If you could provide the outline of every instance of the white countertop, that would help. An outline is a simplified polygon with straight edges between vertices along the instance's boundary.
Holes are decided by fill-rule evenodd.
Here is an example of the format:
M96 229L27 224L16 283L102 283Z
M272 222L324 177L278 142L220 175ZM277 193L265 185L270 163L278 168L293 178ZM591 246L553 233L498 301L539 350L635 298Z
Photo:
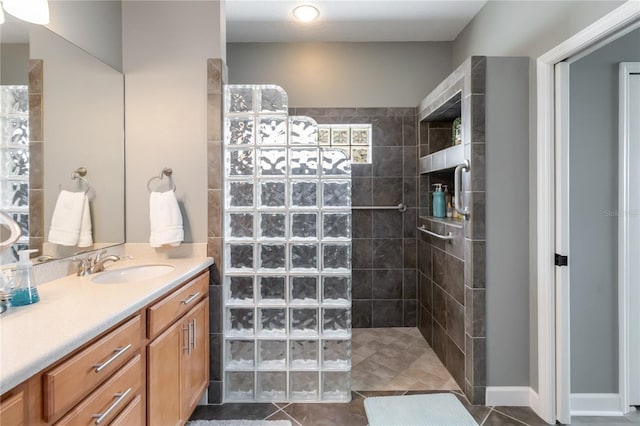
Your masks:
M107 266L107 270L143 264L169 264L175 266L174 270L160 277L134 283L112 284L96 284L90 281L95 275L80 277L71 275L38 286L40 302L29 306L12 308L0 318L0 395L47 367L157 299L188 279L207 269L213 262L211 258L198 257L182 259L160 259L149 258L125 259Z

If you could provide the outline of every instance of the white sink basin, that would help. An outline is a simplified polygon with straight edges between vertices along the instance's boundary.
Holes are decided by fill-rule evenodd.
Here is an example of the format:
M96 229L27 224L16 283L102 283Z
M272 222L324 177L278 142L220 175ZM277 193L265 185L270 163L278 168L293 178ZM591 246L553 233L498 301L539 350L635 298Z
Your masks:
M174 270L176 268L172 265L160 264L151 264L147 265L142 265L126 267L102 272L91 279L92 282L99 284L114 284L135 282L142 281L158 277L166 274Z

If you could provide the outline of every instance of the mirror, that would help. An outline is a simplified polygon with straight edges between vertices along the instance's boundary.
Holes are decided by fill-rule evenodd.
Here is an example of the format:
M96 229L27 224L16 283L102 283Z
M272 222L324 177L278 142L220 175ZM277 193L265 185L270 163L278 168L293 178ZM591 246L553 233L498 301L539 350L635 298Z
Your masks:
M124 86L122 74L48 29L8 18L0 27L0 78L2 101L1 117L2 127L0 184L2 191L0 208L20 224L23 235L16 245L2 253L2 264L15 262L17 250L32 248L40 250L34 257L63 258L78 252L124 243ZM61 192L86 192L90 215L80 206L81 215L77 215L77 203L68 208L55 207ZM55 244L49 241L56 233L50 234L55 208L57 224L67 238ZM74 238L73 233L81 224L85 238ZM82 167L87 170L82 179L76 171Z

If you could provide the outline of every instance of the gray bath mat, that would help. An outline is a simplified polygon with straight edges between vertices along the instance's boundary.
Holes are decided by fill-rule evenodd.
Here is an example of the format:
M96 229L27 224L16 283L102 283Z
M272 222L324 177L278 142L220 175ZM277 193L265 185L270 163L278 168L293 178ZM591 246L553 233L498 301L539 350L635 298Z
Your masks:
M292 426L290 421L284 420L271 421L267 420L196 420L194 421L190 421L186 423L186 426Z
M411 395L365 398L364 405L370 426L479 426L455 395L448 393L436 394Z

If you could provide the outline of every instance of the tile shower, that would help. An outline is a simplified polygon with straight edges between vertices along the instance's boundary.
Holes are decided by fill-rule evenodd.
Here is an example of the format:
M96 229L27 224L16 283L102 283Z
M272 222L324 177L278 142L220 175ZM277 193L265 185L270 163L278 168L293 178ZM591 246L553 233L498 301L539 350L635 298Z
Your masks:
M224 180L224 232L222 295L224 306L222 359L223 365L224 401L349 401L350 395L351 278L351 165L344 151L331 148L318 148L316 123L308 117L288 115L287 95L280 87L267 85L231 85L224 88Z
M403 203L408 207L404 213L397 210L353 210L353 327L362 328L391 327L417 327L416 294L416 257L417 253L416 230L418 213L417 192L418 187L416 113L416 108L290 108L290 114L310 116L320 124L371 124L372 130L371 164L352 163L353 205L361 207L392 206Z

